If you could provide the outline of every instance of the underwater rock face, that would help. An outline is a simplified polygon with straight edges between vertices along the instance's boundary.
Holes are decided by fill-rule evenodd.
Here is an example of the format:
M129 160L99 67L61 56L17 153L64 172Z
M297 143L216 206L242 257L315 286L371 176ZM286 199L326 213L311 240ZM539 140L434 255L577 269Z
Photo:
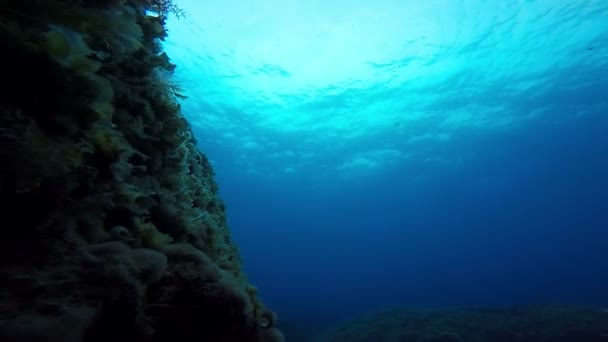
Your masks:
M175 67L162 51L160 42L166 35L164 24L167 12L180 10L169 0L73 0L5 0L0 10L0 39L5 69L0 97L0 197L4 222L0 242L0 341L171 341L189 338L204 341L284 341L283 335L275 326L276 316L258 300L255 289L242 273L237 247L232 242L212 169L206 157L197 150L189 125L181 114L175 98L181 96L168 76ZM145 15L147 8L161 15L154 17Z

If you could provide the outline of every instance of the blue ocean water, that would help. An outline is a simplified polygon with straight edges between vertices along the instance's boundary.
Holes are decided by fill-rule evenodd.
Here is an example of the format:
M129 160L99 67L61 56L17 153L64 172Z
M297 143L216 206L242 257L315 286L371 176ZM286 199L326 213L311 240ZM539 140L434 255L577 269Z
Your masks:
M375 0L250 0L175 0L187 12L184 19L171 18L165 49L177 67L174 79L188 98L182 101L184 115L190 120L200 147L212 162L227 210L228 221L243 258L245 270L267 304L278 311L281 320L316 320L329 322L381 308L399 306L447 307L553 303L608 306L608 43L608 0L467 0L453 1Z

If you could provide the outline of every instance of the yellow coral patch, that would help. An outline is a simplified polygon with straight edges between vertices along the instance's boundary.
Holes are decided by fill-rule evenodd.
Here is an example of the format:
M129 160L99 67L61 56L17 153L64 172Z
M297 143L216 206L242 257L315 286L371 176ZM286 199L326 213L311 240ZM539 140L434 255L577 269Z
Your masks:
M138 234L141 240L144 247L154 249L160 250L167 245L173 241L172 237L159 231L152 223L140 223L138 229Z

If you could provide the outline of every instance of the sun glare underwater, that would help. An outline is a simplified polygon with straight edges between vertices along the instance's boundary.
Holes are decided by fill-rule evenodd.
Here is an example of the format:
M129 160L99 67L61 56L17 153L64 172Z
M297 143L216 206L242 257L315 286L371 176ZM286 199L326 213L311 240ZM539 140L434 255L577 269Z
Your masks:
M233 235L239 246L247 274L282 320L333 321L389 307L441 307L555 304L608 305L608 2L599 0L453 0L302 1L296 0L221 1L179 0L186 16L169 20L165 50L177 66L174 80L186 97L181 102L183 112L191 124L200 148L213 163Z

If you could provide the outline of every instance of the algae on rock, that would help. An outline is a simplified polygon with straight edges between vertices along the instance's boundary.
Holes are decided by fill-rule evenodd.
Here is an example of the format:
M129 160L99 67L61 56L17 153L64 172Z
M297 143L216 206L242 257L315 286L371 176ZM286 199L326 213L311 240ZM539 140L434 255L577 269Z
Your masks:
M0 339L4 341L161 341L190 338L212 341L280 341L284 338L275 326L275 315L263 306L241 269L238 251L230 237L224 210L208 159L197 150L188 122L181 115L173 83L165 75L175 68L159 45L166 35L164 23L166 12L157 17L145 16L146 10L178 10L171 1L5 0L0 11L0 38L4 65L12 71L5 73L0 94L0 193L5 225L0 243Z

